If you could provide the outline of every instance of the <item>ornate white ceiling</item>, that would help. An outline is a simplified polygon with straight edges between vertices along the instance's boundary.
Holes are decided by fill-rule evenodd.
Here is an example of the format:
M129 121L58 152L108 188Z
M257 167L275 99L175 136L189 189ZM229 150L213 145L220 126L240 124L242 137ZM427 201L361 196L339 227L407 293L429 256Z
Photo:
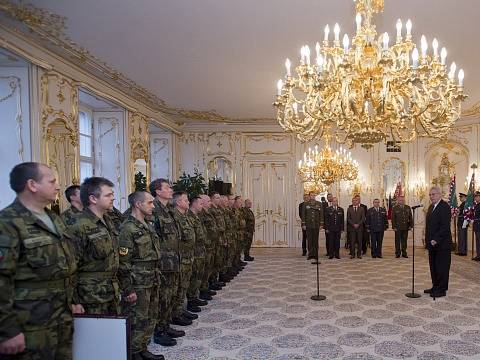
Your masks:
M176 0L62 0L35 0L34 5L66 17L67 34L80 45L165 101L168 106L198 110L217 110L220 114L233 118L274 118L272 104L274 98L276 80L284 74L283 62L286 56L297 61L300 47L305 43L312 45L323 38L324 25L339 22L342 30L352 34L354 29L354 6L352 0ZM474 0L385 0L385 12L376 18L378 32L388 31L393 36L397 18L412 18L414 39L417 45L422 34L426 35L430 43L434 36L448 49L448 62L454 60L466 73L466 92L470 95L464 110L480 100L480 47L477 39L480 34L480 1Z

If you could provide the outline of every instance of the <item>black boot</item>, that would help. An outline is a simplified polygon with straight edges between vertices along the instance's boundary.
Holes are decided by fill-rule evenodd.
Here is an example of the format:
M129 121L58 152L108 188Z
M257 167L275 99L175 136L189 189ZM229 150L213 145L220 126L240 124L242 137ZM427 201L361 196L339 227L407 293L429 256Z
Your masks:
M189 320L193 320L198 319L198 315L186 310L182 310L182 317L187 319ZM200 308L200 310L199 313L201 310Z
M160 354L158 355L153 354L148 351L141 351L143 352L134 355L133 360L163 360L165 359L163 355Z
M213 283L209 285L209 289L212 290L217 290L217 291L222 289L223 288L216 283Z
M172 338L177 338L185 336L185 331L181 330L174 329L169 326L166 331L166 334Z
M177 344L177 341L169 336L164 332L155 332L154 336L154 340L155 344L161 345L164 346L173 346Z
M212 300L213 298L208 292L204 291L200 291L199 296L200 299L208 301Z
M200 306L204 306L208 305L208 303L207 301L196 298L195 298L187 300L189 301L187 302L193 304L191 305Z
M201 312L201 308L200 307L187 302L187 310L192 313L197 313ZM198 319L198 315L194 314L191 315L196 315Z
M207 291L209 295L213 296L217 295L217 292L213 290L209 289Z
M172 323L173 325L184 326L188 326L192 324L193 323L192 320L186 318L182 316L183 317L176 317L172 318L171 324Z
M249 255L245 255L244 258L245 261L253 261L254 259L254 257L252 257Z

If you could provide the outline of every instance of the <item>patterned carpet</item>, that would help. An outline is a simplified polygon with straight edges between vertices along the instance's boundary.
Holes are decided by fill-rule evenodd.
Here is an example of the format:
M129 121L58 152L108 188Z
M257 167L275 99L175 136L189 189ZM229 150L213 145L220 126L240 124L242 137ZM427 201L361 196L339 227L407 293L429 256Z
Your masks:
M299 249L255 249L255 260L205 307L193 325L185 328L187 335L180 339L177 346L170 348L151 345L151 352L164 354L168 360L200 359L277 360L327 359L361 360L370 359L480 359L480 264L454 255L448 297L435 300L424 295L422 290L431 286L427 260L422 249L417 250L416 265L416 291L423 295L418 299L409 299L403 295L411 289L411 259L395 259L390 248L385 250L383 259L364 258L351 260L345 254L341 260L322 259L320 267L320 293L327 296L327 300L315 302L309 298L316 293L316 267L299 255Z

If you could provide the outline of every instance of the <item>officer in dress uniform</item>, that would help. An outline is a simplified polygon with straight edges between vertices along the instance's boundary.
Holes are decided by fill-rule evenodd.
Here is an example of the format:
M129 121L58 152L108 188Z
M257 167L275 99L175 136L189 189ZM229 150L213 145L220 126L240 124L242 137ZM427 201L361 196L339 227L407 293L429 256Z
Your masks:
M302 229L305 229L307 232L308 254L307 260L312 259L317 259L318 255L318 245L319 231L322 226L323 228L324 222L323 207L322 203L315 200L315 193L311 192L309 194L310 199L306 204L303 210L302 221Z
M465 203L467 195L463 193L459 193L459 198L461 203L459 207L459 211L457 219L457 224L458 244L457 255L462 256L466 256L468 247L467 243L468 231L468 222L465 228L463 227L464 217L464 213Z
M480 192L476 191L478 192L475 192L474 201L475 202L474 209L474 221L473 228L475 235L475 241L476 253L475 257L471 259L475 261L480 261Z
M339 251L340 245L340 241L341 233L345 230L344 221L344 209L338 206L338 199L335 197L333 197L331 203L333 204L326 209L325 218L325 231L328 235L330 240L329 243L329 259L334 259L332 258L340 259Z
M367 211L366 222L366 226L367 230L370 234L371 242L371 252L372 258L382 258L382 245L384 236L384 232L388 227L388 221L387 216L386 209L380 206L380 199L374 199L373 206Z
M413 219L412 212L411 208L407 205L405 205L405 200L404 196L400 195L397 200L397 204L393 207L392 212L392 228L395 232L395 250L396 258L400 257L401 254L403 258L408 258L407 251L407 243L408 231L412 229L413 223Z
M300 219L303 224L304 220L302 217L304 212L304 208L306 204L309 200L309 195L304 193L303 198L303 202L301 202L298 206L298 214ZM305 228L304 230L302 226L302 257L307 255L307 235L306 230Z

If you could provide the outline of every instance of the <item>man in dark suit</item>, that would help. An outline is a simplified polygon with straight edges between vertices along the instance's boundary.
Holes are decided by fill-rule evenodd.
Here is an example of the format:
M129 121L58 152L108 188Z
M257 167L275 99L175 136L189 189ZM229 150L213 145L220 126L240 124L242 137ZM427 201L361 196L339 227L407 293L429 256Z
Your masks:
M360 260L362 257L362 242L364 229L365 217L365 212L364 208L360 206L359 197L354 197L352 200L352 205L348 207L347 214L347 226L349 230L350 240L350 257L352 260L355 256L355 245L357 245L357 256Z
M467 247L468 227L468 223L464 229L463 225L464 219L464 213L463 215L467 195L463 193L459 193L459 198L461 203L459 207L458 217L457 218L457 222L458 246L456 255L463 256L467 256Z
M473 229L475 234L476 250L476 256L471 259L475 261L480 261L480 192L476 191L478 192L475 192L474 200L475 204L474 211L474 220Z
M327 208L325 214L325 231L329 238L329 259L334 259L332 258L340 259L339 253L341 233L344 231L344 209L338 206L338 200L335 196L332 199L332 205Z
M452 238L450 225L451 223L451 209L449 204L442 199L442 194L439 187L432 187L429 192L429 196L431 204L427 212L426 221L425 240L429 255L429 261L432 284L432 288L424 291L426 293L430 293L430 296L436 298L445 296L448 289L449 275L451 260L451 254Z
M304 193L303 198L303 202L298 205L298 211L299 217L301 220L303 224L304 220L303 217L302 219L305 204L307 203L309 199L309 195ZM302 226L302 256L306 256L307 252L307 238L306 227L305 230Z
M371 242L371 252L372 258L382 258L382 245L384 236L384 232L388 227L388 223L387 214L385 208L380 207L380 199L374 199L372 208L368 209L365 222L367 230L370 234Z
M367 250L367 247L370 243L370 235L365 226L364 226L363 230L362 241L362 254L365 255ZM368 208L365 204L361 203L361 199L360 195L357 194L356 197L358 198L358 202L361 208L362 207L364 210L365 216L366 216L368 209Z

